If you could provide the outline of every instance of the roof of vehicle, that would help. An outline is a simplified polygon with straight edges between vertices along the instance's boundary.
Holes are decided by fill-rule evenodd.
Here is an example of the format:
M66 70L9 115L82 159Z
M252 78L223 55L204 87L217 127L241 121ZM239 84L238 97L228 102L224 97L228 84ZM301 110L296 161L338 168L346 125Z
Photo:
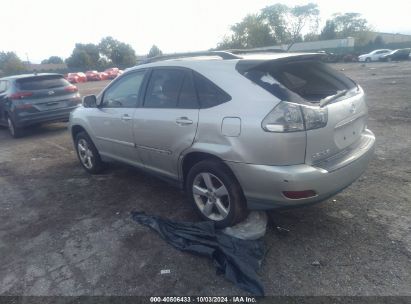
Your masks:
M221 65L223 63L229 63L234 65L243 60L256 61L265 61L281 59L300 57L321 57L325 55L322 53L294 53L284 52L280 53L278 52L274 53L270 52L260 53L243 53L230 54L234 56L231 58L227 57L226 60L219 55L215 55L211 51L209 55L189 56L189 55L181 57L173 58L168 58L166 57L153 62L145 63L138 65L126 70L128 71L147 67L166 66L189 66L193 64L201 64L203 63L208 64L213 63L217 65Z
M8 76L1 78L0 79L1 80L12 80L26 78L30 77L43 76L63 76L63 75L56 73L35 73L37 74L31 73L33 74L24 74Z

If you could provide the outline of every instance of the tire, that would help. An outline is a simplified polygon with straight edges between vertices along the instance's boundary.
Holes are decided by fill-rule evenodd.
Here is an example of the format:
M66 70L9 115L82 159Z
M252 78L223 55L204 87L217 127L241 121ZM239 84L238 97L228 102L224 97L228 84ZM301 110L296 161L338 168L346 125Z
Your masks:
M16 127L14 122L12 118L9 116L7 116L7 120L9 132L10 134L13 138L17 138L21 137L24 133L22 128Z
M222 228L231 226L245 219L248 213L246 206L246 202L241 187L231 171L220 162L215 160L204 160L194 165L190 170L187 176L186 188L194 207L202 219L214 222L217 228Z
M371 58L367 57L365 60L365 62L369 63L370 61L371 63Z
M85 132L79 132L75 139L75 147L79 161L82 166L88 173L95 174L99 174L105 169L105 165L102 161L98 151L95 146L88 134Z

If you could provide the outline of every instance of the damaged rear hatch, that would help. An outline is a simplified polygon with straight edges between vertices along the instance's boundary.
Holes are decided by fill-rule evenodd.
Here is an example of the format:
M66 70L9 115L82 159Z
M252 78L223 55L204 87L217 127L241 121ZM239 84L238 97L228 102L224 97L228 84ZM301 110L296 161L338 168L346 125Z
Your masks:
M300 132L305 131L307 139L306 144L305 163L327 169L329 171L335 170L355 159L355 152L368 143L366 124L368 110L365 102L363 90L354 81L323 63L320 54L285 54L276 55L280 58L263 60L246 56L244 60L239 61L236 68L240 73L268 91L282 101L263 121L262 126L266 131L275 132ZM281 116L281 121L277 118Z

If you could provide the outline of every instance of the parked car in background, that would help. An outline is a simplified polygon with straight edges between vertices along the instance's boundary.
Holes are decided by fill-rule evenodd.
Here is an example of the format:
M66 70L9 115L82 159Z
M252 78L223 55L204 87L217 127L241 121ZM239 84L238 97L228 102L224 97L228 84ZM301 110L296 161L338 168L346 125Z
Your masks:
M81 72L77 72L78 77L79 75L80 82L87 82L87 75L86 77L85 73Z
M76 72L78 73L68 73L66 79L71 83L78 83L85 82L87 81L87 77L84 73L80 72Z
M380 61L390 61L409 60L410 50L411 49L397 49L380 57Z
M77 87L71 84L59 74L45 74L29 74L0 78L0 124L9 128L10 134L14 137L20 137L23 133L23 128L35 124L59 121L67 121L69 118L69 113L78 106L81 100Z
M106 72L108 76L108 79L114 79L123 73L123 71L117 68L110 68L105 70L105 74Z
M290 53L266 54L234 54L226 52L210 52L197 57L163 60L157 57L146 63L130 69L112 82L97 96L84 96L83 105L71 113L69 128L80 163L88 173L98 173L105 167L103 162L112 160L124 162L154 173L186 190L194 207L203 219L214 221L218 227L230 226L244 219L249 209L269 209L300 206L322 201L341 191L353 182L364 172L373 153L375 137L367 127L368 112L363 90L358 84L319 60L324 54Z
M363 54L358 57L358 61L360 62L364 62L379 61L382 56L392 52L392 50L388 49L378 49L366 54Z
M101 76L99 72L95 70L91 71L87 71L85 74L87 78L87 81L99 81L101 80Z
M108 77L108 73L104 72L99 72L101 80L108 80L109 78Z

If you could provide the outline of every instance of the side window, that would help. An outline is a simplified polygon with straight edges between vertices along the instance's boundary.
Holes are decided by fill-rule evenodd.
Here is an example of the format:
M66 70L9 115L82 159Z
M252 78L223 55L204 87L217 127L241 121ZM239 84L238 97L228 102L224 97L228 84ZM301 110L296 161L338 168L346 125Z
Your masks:
M197 73L194 73L194 79L197 90L199 101L202 108L209 108L223 103L231 100L231 96L226 93L212 82L204 77Z
M139 92L145 75L145 71L138 71L125 76L121 79L108 88L104 94L102 106L106 108L133 108L137 106Z
M149 84L147 90L144 103L144 107L153 108L176 108L178 102L179 96L183 83L184 77L186 73L182 70L174 69L155 69L152 73Z

